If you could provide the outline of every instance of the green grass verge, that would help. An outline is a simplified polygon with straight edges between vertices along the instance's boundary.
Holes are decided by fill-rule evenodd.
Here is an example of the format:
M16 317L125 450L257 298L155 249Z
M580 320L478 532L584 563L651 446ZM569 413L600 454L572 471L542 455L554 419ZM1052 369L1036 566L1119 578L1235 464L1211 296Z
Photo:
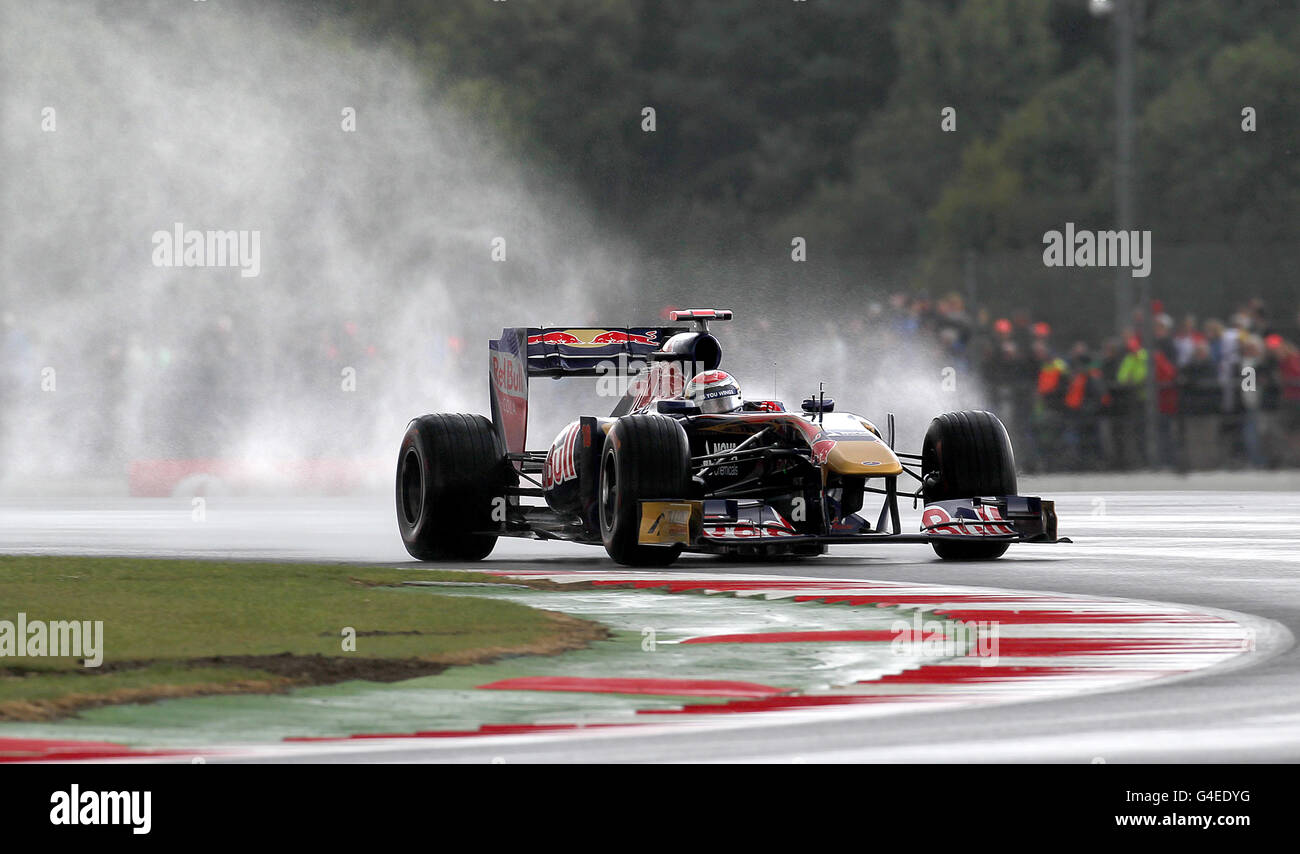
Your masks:
M602 626L506 601L439 594L427 588L402 587L403 580L487 583L493 578L477 573L396 570L353 566L187 561L127 558L0 557L0 619L16 624L19 611L31 621L102 621L103 664L89 669L77 658L0 656L0 720L51 718L88 705L237 691L268 691L301 684L323 684L351 679L391 680L435 673L449 665L475 663L506 655L545 654L581 647L605 634ZM344 649L345 629L355 630L355 651Z

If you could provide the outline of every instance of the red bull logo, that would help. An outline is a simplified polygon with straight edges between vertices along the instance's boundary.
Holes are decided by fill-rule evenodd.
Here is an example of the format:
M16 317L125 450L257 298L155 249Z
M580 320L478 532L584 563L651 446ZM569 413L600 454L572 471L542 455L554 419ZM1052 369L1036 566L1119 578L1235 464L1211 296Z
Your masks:
M629 333L621 331L609 331L596 336L591 341L591 345L602 345L626 343L635 343L651 345L656 343L657 332L651 331L645 334Z
M584 343L580 338L568 332L553 331L542 334L529 336L526 342L530 345L536 344L571 345Z
M569 330L553 330L527 337L528 345L542 344L582 348L592 348L623 344L657 345L657 330L648 330L644 334L620 330L573 329Z
M996 507L982 505L970 511L971 516L961 515L955 516L942 506L928 505L923 512L921 522L923 531L940 534L955 535L1009 535L1015 533L1015 529L1005 524L978 524L982 522L1000 522L1004 521Z

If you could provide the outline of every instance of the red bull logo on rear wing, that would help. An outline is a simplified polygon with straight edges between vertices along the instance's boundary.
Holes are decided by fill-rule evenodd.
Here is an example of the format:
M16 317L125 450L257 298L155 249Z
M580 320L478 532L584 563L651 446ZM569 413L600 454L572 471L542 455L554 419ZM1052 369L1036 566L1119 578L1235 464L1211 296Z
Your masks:
M621 355L630 358L644 358L659 350L672 335L686 330L681 327L633 327L607 328L529 328L505 331L520 333L526 342L528 376L597 376L597 365L617 361Z
M661 346L658 329L625 329L621 330L575 329L561 330L557 329L539 330L535 331L530 329L527 341L531 352L534 345L552 345L556 347L569 347L581 349L603 347L616 344L635 344L648 345L655 349Z

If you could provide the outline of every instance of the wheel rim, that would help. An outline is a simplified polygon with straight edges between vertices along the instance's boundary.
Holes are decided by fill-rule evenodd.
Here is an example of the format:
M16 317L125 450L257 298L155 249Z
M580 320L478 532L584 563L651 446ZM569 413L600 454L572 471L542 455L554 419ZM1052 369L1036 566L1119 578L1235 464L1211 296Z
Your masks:
M613 521L617 508L617 470L614 461L614 455L611 453L606 455L602 465L600 485L600 518L603 531L610 531L613 525Z
M411 447L403 457L401 473L401 505L404 519L408 526L414 526L419 520L423 502L423 471L419 456L414 447Z

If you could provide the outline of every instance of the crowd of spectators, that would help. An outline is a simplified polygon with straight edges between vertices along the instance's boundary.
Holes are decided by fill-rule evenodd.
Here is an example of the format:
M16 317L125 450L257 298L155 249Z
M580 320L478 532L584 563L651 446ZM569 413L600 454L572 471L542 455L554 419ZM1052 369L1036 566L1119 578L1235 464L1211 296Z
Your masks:
M979 374L988 406L998 413L1011 431L1019 466L1025 471L1165 469L1179 471L1248 467L1262 469L1300 466L1300 312L1285 318L1270 313L1262 299L1241 302L1224 320L1171 313L1160 301L1152 304L1153 341L1143 341L1144 318L1139 308L1125 333L1099 340L1061 340L1049 324L1021 310L1001 318L982 310L969 312L961 295L952 294L936 299L897 294L888 302L892 323L912 332L929 333L951 363ZM1153 460L1145 442L1149 372L1154 372L1156 446Z
M1241 302L1222 320L1174 313L1154 303L1152 341L1144 342L1142 317L1135 315L1131 329L1109 338L1068 339L1026 310L1000 316L970 307L957 293L937 298L900 293L871 304L866 316L848 311L797 338L800 349L823 348L812 354L832 393L854 388L873 378L887 387L915 364L951 366L961 381L960 407L988 407L1007 424L1022 472L1151 469L1300 468L1300 313L1273 314L1259 298ZM76 422L77 448L90 460L164 456L214 456L241 451L242 437L267 435L268 425L304 425L294 447L304 454L346 454L387 421L398 422L410 405L429 405L428 373L469 384L484 369L482 349L432 327L417 334L419 358L397 360L381 327L357 322L305 322L288 331L221 315L160 337L112 328L99 338L87 337L75 353L41 342L34 329L9 312L0 312L0 402L12 417L0 426L37 435ZM1145 446L1148 378L1153 372L1157 439L1154 458ZM777 386L778 355L771 353L771 383L761 370L746 378L757 395ZM783 322L755 312L756 339L765 341ZM58 367L58 395L43 392L46 363ZM32 444L0 431L0 453ZM872 387L866 400L898 402L892 393ZM927 420L936 401L926 398L915 406ZM826 372L839 364L843 375Z

